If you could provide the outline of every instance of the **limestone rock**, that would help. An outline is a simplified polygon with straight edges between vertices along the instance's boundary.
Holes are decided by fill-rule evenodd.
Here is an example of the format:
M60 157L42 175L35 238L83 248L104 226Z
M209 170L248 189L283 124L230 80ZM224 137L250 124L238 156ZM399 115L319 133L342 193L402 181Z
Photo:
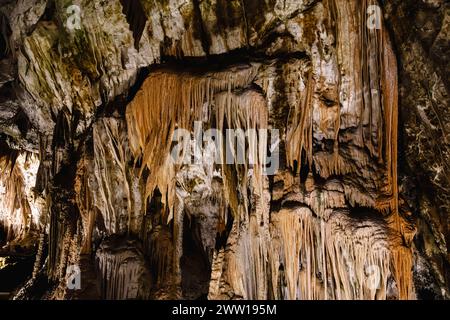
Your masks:
M9 254L18 254L16 248L36 257L33 274L15 298L76 299L96 298L113 299L398 299L449 298L449 134L449 5L446 1L272 0L114 0L108 1L6 0L0 4L0 241ZM72 278L71 270L80 270L83 288L75 292L66 285ZM53 284L38 294L34 289L46 281ZM233 143L226 139L229 132L233 133Z

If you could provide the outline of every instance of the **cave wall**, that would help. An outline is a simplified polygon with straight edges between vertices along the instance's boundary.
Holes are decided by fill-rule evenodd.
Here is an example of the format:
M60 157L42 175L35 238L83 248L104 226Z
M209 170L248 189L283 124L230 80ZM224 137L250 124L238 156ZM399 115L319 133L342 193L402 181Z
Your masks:
M24 205L3 204L1 217L12 220L11 207L20 207L25 222L33 215L33 243L37 249L34 275L15 298L30 298L39 279L46 278L47 290L38 298L176 299L403 299L448 297L448 123L448 48L448 5L442 1L358 1L336 0L308 1L250 0L72 1L19 0L5 2L0 8L2 30L0 78L0 131L5 158L1 181L12 181L11 150L20 150L21 155L39 162L32 194L41 204L32 215L25 208L37 200L24 199ZM268 141L259 135L244 148L255 163L224 163L220 145L204 141L195 161L175 164L170 156L175 129L184 129L196 137L196 124L201 122L204 129L278 130L280 141ZM78 292L67 287L73 266L81 266L82 291ZM279 158L277 172L267 175L261 151ZM25 232L8 240L19 242L29 233L23 222L18 224ZM379 8L382 14L373 16L368 9ZM414 20L414 28L405 27Z
M399 119L401 126L399 143L402 151L399 166L402 174L400 178L401 191L405 196L405 202L417 226L418 234L414 241L416 266L414 270L418 284L422 289L424 297L439 297L439 287L448 287L449 276L448 272L449 260L448 250L449 230L449 202L448 195L449 185L449 121L448 117L449 95L448 71L449 65L448 36L449 18L449 4L444 1L386 1L385 14L395 42L399 63L399 83L400 107ZM431 270L421 275L424 269Z

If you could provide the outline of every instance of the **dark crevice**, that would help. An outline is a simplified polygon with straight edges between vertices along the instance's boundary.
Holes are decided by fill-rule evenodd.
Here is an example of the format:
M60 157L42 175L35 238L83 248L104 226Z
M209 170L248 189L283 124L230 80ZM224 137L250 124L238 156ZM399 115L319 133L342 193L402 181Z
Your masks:
M9 38L11 34L11 29L10 29L7 17L5 17L3 13L0 12L0 60L8 56L9 52L10 52L9 43Z
M141 0L120 0L123 8L123 13L126 15L127 21L133 34L134 40L135 40L134 45L137 50L139 50L139 44L146 24L147 18L145 14L145 11L140 1Z
M196 72L204 72L208 71L212 72L220 70L224 70L234 65L254 63L262 63L269 64L276 61L281 63L286 62L292 59L307 59L308 55L304 52L300 51L296 52L282 53L271 55L266 54L265 52L246 48L240 48L223 54L213 55L209 55L206 57L184 57L182 61L174 57L169 56L165 56L161 58L162 63L153 65L148 69L153 70L164 67L172 67L177 70L182 70Z
M203 51L205 52L206 56L210 56L209 55L211 44L211 40L207 38L207 33L205 30L205 28L201 12L199 0L192 0L194 9L194 24L196 20L197 22L195 30L196 29L197 30L196 35L200 38L202 46Z
M6 266L0 270L0 299L8 299L15 289L23 285L29 278L32 272L34 263L34 256L21 257L17 256L9 256L6 260Z
M193 216L192 221L191 221L185 216L183 230L183 254L180 260L181 271L182 275L182 287L183 297L187 299L198 299L207 295L208 291L211 271L211 267L208 260L207 253L205 253L202 245L200 225Z
M113 101L103 104L97 109L95 117L92 123L96 123L96 119L103 117L119 116L124 118L126 107L133 99L142 86L144 82L151 73L163 69L172 70L178 72L189 72L193 74L200 74L208 72L213 72L222 71L230 68L236 66L254 63L270 63L275 60L280 63L294 59L304 59L309 58L305 52L298 52L279 54L272 56L267 55L261 52L255 52L246 48L231 51L227 53L216 55L209 55L205 57L184 57L181 61L175 57L167 56L162 57L161 63L142 68L138 72L135 83L125 92L121 95L116 97ZM251 87L261 93L261 88L253 84ZM284 165L285 159L280 159L280 166ZM281 145L280 147L280 154L283 150ZM87 131L90 132L92 128Z
M221 249L226 247L227 241L232 228L234 219L231 213L231 209L229 207L227 210L227 222L223 231L217 233L216 238L215 244L215 248L217 251Z

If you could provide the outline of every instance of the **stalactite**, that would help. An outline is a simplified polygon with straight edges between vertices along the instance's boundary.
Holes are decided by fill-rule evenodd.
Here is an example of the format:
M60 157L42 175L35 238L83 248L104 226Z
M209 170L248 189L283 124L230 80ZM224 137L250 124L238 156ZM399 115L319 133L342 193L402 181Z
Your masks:
M268 268L267 264L269 253L269 247L268 243L270 238L269 227L270 196L268 192L268 181L264 179L261 193L259 187L255 182L249 196L252 200L251 206L246 207L241 204L238 207L240 219L234 219L232 228L229 236L227 240L227 245L225 250L215 251L212 264L212 270L210 287L208 295L210 299L222 299L225 297L236 299L254 299L263 300L268 298L268 283L267 278ZM248 213L249 207L253 208Z
M140 1L141 0L120 0L123 8L123 12L127 18L127 22L129 23L131 31L133 32L134 42L135 49L139 49L139 43L146 24L147 18L145 15L144 9Z
M299 104L291 112L292 126L286 138L287 142L286 148L288 163L292 169L296 160L298 173L302 165L302 152L305 152L306 159L310 164L314 163L319 174L326 178L332 175L346 175L361 171L366 181L372 179L367 174L370 170L361 170L357 167L366 167L374 161L385 165L379 168L374 167L377 176L380 198L375 207L383 211L389 208L396 212L398 206L396 206L398 189L396 180L397 128L397 66L387 32L383 26L381 30L370 28L367 24L367 7L376 3L376 1L362 1L364 2L335 0L327 4L336 19L336 35L337 39L336 54L341 70L339 82L342 108L338 110L336 122L343 128L353 127L358 128L357 134L352 136L352 144L358 147L366 147L369 154L352 147L350 155L342 147L337 147L340 139L343 140L343 133L339 133L339 126L337 128L333 155L322 152L312 155L312 145L307 147L310 140L310 125L303 121L309 121L314 87L314 78L311 72ZM385 203L386 195L391 196L392 202ZM383 181L387 174L387 184ZM348 20L348 16L354 17Z
M387 236L376 222L358 222L348 217L346 213L335 211L330 217L328 221L314 217L308 208L302 207L294 210L284 209L277 213L274 221L276 228L272 229L272 236L279 241L273 241L270 253L273 293L276 298L295 299L385 299L387 282L389 271L389 252ZM279 288L278 279L281 265L283 265L283 272L287 288ZM371 279L367 272L375 272L375 278Z
M382 54L382 61L383 69L381 74L382 76L383 101L382 102L385 120L385 136L386 144L385 149L388 172L388 183L391 189L392 199L391 207L395 214L398 214L398 177L397 173L398 135L398 90L397 67L396 58L391 45L388 34L386 29L383 29L382 38L383 49Z
M154 191L157 187L162 195L162 203L169 212L169 217L173 216L173 205L176 197L175 192L175 180L176 171L169 155L171 145L170 140L176 128L191 130L195 121L200 121L210 114L209 109L215 94L226 90L231 93L234 89L247 87L255 77L258 65L250 66L239 66L231 68L226 71L213 73L200 76L186 73L160 72L155 72L146 80L134 99L128 106L126 113L131 150L136 159L142 158L141 174L146 167L150 172L146 186L145 199L151 199ZM223 123L223 118L218 118L219 123Z
M39 219L41 212L41 202L37 201L33 193L39 161L35 155L26 152L22 153L12 151L4 155L0 155L0 192L2 195L0 198L0 225L5 229L6 237L6 241L25 247L29 247L33 245L34 239L39 228Z
M31 210L25 194L24 185L24 178L18 164L16 166L17 154L10 156L5 156L0 159L0 166L1 170L0 177L0 186L3 190L3 194L1 202L1 209L0 222L6 230L6 241L11 241L21 236L30 227L29 223L31 216Z
M263 174L268 144L267 141L268 136L259 135L260 129L268 129L268 115L267 104L264 98L258 93L254 91L249 90L239 95L228 92L215 95L216 117L216 123L221 131L225 129L224 125L225 120L229 129L254 130L254 135L249 134L247 156L242 165L234 161L234 169L237 175L237 182L231 177L233 173L229 172L230 168L223 165L223 171L226 178L224 185L225 192L230 200L237 188L243 195L245 211L248 216L247 192L248 178L248 173L250 169L250 163L252 169L251 182L257 195L262 196L264 189L264 176ZM236 216L239 218L236 200L228 202L233 203L232 207ZM221 163L227 163L225 157ZM221 156L226 157L223 152Z
M57 120L54 129L52 144L52 160L51 175L52 177L58 174L63 164L68 162L68 152L67 150L71 143L71 127L70 114L68 110L64 109L64 110L58 113Z
M51 179L51 162L47 156L47 146L48 148L50 137L40 137L39 142L39 158L40 164L39 169L37 175L35 191L41 194L48 191L49 183Z
M81 252L83 254L90 254L92 249L92 239L96 216L97 212L94 210L93 195L92 188L93 190L92 181L89 182L93 175L91 167L93 161L83 158L78 162L77 173L74 188L76 195L76 200L78 208L80 212L82 225L84 230L84 237Z
M237 298L250 299L267 299L267 282L266 278L267 268L266 264L268 253L267 240L269 236L268 230L269 220L269 201L266 191L268 187L267 179L263 174L268 142L260 136L256 135L249 139L248 152L248 157L243 164L222 165L224 180L224 191L227 198L227 202L231 207L235 217L232 230L227 242L229 247L223 255L225 272L224 277L228 288ZM259 93L249 90L239 95L233 94L229 91L215 95L216 117L216 124L223 131L225 122L230 129L268 129L268 115L267 102ZM210 297L219 297L227 292L214 292L214 286L210 287ZM250 167L248 163L252 163L252 174L249 178ZM236 189L241 195L241 199L237 199ZM248 199L253 199L251 204Z
M95 124L93 131L94 157L92 173L94 177L92 181L88 179L84 185L93 191L93 202L94 206L91 210L98 210L102 215L108 234L140 234L143 213L142 212L141 200L142 194L133 167L128 165L131 160L131 155L129 151L128 140L125 134L126 131L124 122L120 120L112 118L104 118ZM94 211L89 214L89 219L93 220Z
M380 28L370 28L367 23L367 9L369 5L378 5L377 1L367 0L360 2L335 0L332 5L335 10L338 22L337 29L338 44L337 51L343 69L347 74L343 73L346 78L345 85L341 85L341 90L353 89L357 96L349 100L348 105L351 106L360 129L361 138L371 157L364 166L368 166L370 160L373 164L374 159L383 167L383 172L375 182L374 202L365 200L359 196L353 197L359 193L355 187L349 194L356 200L354 204L364 204L375 208L385 215L390 214L394 230L401 233L402 229L402 223L398 207L397 147L398 133L398 98L397 67L396 58L393 52L388 33L382 21L380 21ZM397 254L391 263L399 265L394 269L401 269L411 258L404 254ZM393 275L401 288L408 288L412 285L403 281L412 281L406 277L401 277L399 273ZM406 294L408 290L400 290L400 299L409 298ZM353 16L354 20L343 19L345 15ZM357 156L351 157L352 161L362 159ZM354 62L354 54L361 60ZM393 245L392 252L400 250ZM354 32L358 35L354 38L350 32ZM405 261L400 261L402 256Z
M268 211L261 208L250 215L247 221L241 221L235 220L232 232L228 240L229 247L225 253L226 264L223 266L224 280L228 283L234 295L243 299L253 299L262 300L267 299L268 290L267 275L267 263L269 252L269 248L267 242L269 238L268 219ZM210 292L211 296L214 292Z
M215 122L219 130L223 132L227 129L253 129L257 134L259 129L268 129L268 113L266 101L257 91L247 89L242 92L234 92L237 88L246 89L255 77L257 66L231 68L226 71L197 76L192 74L176 74L169 72L155 72L150 76L127 109L127 121L131 149L136 159L143 158L141 172L145 169L150 170L144 199L151 198L156 187L162 194L163 214L168 211L167 219L169 223L175 217L174 230L180 234L180 223L179 218L181 214L176 205L177 201L175 184L179 170L169 159L170 139L176 127L191 131L195 120L210 120L211 115L215 114ZM261 219L261 212L256 212L255 217L249 218L249 185L253 194L262 198L267 180L263 176L263 166L267 150L267 141L258 134L249 138L249 143L246 149L247 159L241 164L227 165L225 157L221 160L226 202L222 206L229 204L235 217L235 228L250 228L252 235L261 226L255 219ZM251 270L255 270L254 276L247 282L234 285L243 287L240 291L245 297L264 298L267 291L264 283L265 257L268 251L264 246L266 239L262 234L259 238L244 238L237 248ZM164 281L168 268L175 268L172 272L176 273L178 269L174 261L178 261L181 251L172 256L165 247L161 248L160 243L176 241L176 234L171 235L174 239L164 241L158 236L163 230L152 232L149 251L156 267L158 281ZM239 200L236 190L242 194Z
M300 102L296 105L292 115L293 122L287 134L286 141L286 146L287 162L292 169L296 168L297 173L299 173L302 166L302 152L306 152L306 160L310 167L313 165L312 124L312 99L314 87L314 81L312 77L312 72L310 72L307 80L306 87L303 97L297 100Z

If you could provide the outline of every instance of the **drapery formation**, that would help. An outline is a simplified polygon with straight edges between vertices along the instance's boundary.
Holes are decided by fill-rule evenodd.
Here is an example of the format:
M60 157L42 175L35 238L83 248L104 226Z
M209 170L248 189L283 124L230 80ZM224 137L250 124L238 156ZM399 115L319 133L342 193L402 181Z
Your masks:
M0 227L5 236L4 241L9 242L9 247L14 248L16 246L24 249L34 247L40 225L39 217L43 206L42 202L35 198L33 191L39 162L36 156L28 152L21 153L9 150L9 152L0 155ZM10 249L6 248L7 252Z
M2 192L6 195L0 202L1 218L7 241L20 240L31 229L39 252L33 277L44 274L53 284L46 297L67 298L72 293L65 287L71 265L83 265L82 274L95 284L93 273L99 277L97 297L112 299L154 298L267 299L407 299L416 297L413 281L415 227L399 186L398 64L383 16L372 16L367 8L380 5L376 0L264 1L257 8L248 0L210 1L169 0L164 2L115 0L95 6L84 1L86 12L79 31L59 33L56 21L40 21L30 34L24 35L18 61L24 99L40 100L37 112L29 116L39 133L39 168L34 196L40 198L39 219L33 216L33 205L20 167L8 156L0 158ZM268 156L279 157L279 169L267 176ZM243 133L243 143L231 144L226 135L230 131ZM245 157L228 161L227 147L237 156L240 147ZM205 133L214 128L221 138L209 139ZM59 16L63 13L60 1L52 14ZM275 129L279 139L272 140ZM228 15L218 16L221 9Z

